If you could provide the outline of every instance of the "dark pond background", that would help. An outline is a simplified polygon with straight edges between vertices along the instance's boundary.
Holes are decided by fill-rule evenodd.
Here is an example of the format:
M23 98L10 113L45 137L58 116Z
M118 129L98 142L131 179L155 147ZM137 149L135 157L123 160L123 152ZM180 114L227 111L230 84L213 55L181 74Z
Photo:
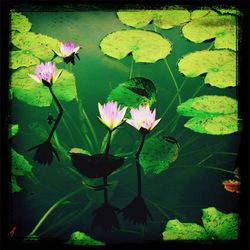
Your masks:
M143 176L143 194L153 218L146 227L132 225L126 222L119 216L121 230L115 229L110 232L104 232L100 230L91 231L92 211L101 205L103 197L102 192L88 191L82 191L54 210L38 230L37 235L43 238L58 239L63 241L68 240L73 231L82 231L96 239L109 243L132 242L146 242L154 240L161 240L163 231L168 220L176 218L183 222L194 222L201 223L201 209L213 206L225 213L238 212L238 194L227 192L223 187L222 182L227 179L234 178L229 173L207 168L208 166L220 168L232 171L236 168L236 160L240 138L240 134L217 136L196 133L183 127L188 118L178 116L176 109L179 103L177 98L172 101L176 94L176 90L170 73L162 59L154 64L134 63L131 70L132 57L128 56L120 61L106 56L100 51L99 44L104 36L114 31L122 29L133 29L122 24L118 19L115 11L51 12L21 12L28 17L32 25L31 31L48 35L63 41L71 41L82 46L79 53L81 60L76 63L72 70L76 78L78 97L97 135L98 145L95 145L92 135L82 114L82 109L75 100L71 102L62 102L65 111L61 122L56 132L58 144L64 148L66 152L75 147L79 147L89 150L93 153L99 152L101 144L106 132L103 126L97 121L98 111L97 102L104 103L112 88L132 77L141 76L153 81L157 89L157 101L154 106L157 110L157 117L162 117L161 121L151 134L164 130L162 134L175 137L181 146L178 158L167 171L155 176ZM55 160L51 166L42 166L32 160L33 153L26 151L30 147L40 143L51 128L47 123L47 117L50 113L56 116L57 112L54 105L47 108L39 108L30 106L13 98L12 107L12 123L21 125L18 133L13 139L13 146L17 152L23 154L33 166L33 176L25 177L16 177L23 190L19 193L13 194L11 204L12 211L9 225L17 225L16 237L22 238L29 234L46 211L58 200L72 191L81 187L83 178L70 170L73 166L67 156L60 151L61 162ZM166 58L179 87L183 84L185 77L178 72L177 63L180 58L188 53L210 47L211 42L195 44L186 40L182 35L180 26L167 30L162 30L158 28L158 32L167 37L173 45L172 53ZM131 156L126 162L124 170L108 178L110 182L114 181L118 182L110 200L111 204L121 208L125 206L134 198L136 189L136 173ZM236 98L236 88L220 89L204 85L204 76L194 78L188 78L180 94L182 102L194 96L209 95L224 95ZM136 130L128 125L124 125L112 142L111 153L128 153L137 149L141 137ZM142 29L149 30L155 30L152 23ZM57 68L70 69L67 65L60 63ZM86 139L86 134L93 143L92 149ZM169 105L169 108L165 116L161 116ZM231 155L224 152L236 153Z

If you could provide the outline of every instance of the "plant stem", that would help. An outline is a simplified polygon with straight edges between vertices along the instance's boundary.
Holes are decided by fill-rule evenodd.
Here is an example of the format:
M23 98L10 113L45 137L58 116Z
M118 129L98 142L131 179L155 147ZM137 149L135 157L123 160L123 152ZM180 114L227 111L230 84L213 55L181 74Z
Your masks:
M204 168L216 170L222 171L227 173L235 175L235 172L233 171L231 171L219 168L210 166L206 166L202 165L204 166L199 166L200 168Z
M39 228L46 219L51 213L56 208L62 203L69 198L73 196L83 190L86 187L83 187L79 188L73 191L60 199L50 207L47 211L42 217L36 225L32 231L28 236L29 237L35 235L35 234Z

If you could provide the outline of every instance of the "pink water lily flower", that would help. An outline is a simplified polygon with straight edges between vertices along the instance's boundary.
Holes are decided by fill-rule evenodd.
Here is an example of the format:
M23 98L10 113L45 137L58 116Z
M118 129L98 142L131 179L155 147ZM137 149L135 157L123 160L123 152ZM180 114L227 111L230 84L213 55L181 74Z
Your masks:
M127 109L127 107L125 107L121 109L120 104L118 107L118 103L113 101L111 101L107 103L102 105L99 102L98 105L100 116L98 118L105 126L111 130L113 130L123 123L125 121L124 117Z
M126 122L140 131L141 128L145 129L149 131L150 131L159 123L161 119L156 120L156 109L153 110L153 112L151 112L149 105L140 105L138 109L132 108L130 109L131 119L128 119Z
M31 78L37 82L42 83L47 86L51 85L58 79L62 72L60 69L56 75L56 67L54 62L48 62L46 63L42 63L37 65L35 69L35 75L29 74L28 74Z
M60 45L60 52L53 51L60 57L63 57L64 58L72 56L76 54L77 54L81 47L79 46L75 47L74 43L71 41L67 42L62 42Z

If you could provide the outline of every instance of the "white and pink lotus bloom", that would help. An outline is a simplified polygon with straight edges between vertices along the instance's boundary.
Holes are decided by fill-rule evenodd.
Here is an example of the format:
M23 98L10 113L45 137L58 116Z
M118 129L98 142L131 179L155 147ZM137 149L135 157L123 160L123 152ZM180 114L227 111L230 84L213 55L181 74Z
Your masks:
M55 62L48 62L46 63L42 63L37 65L35 69L35 75L29 74L28 75L34 80L39 83L43 83L45 86L49 86L51 85L58 79L62 72L62 70L59 70L56 74L56 69Z
M151 113L150 106L148 105L140 105L138 109L132 108L130 109L131 119L126 120L126 122L140 131L141 129L142 128L147 130L150 131L159 123L161 119L157 119L156 121L156 109L154 109Z
M124 118L127 108L128 107L125 107L121 109L120 104L118 107L118 103L113 101L111 101L107 103L102 105L99 103L98 102L98 107L100 115L98 118L108 129L113 130L125 122L125 118Z
M60 57L63 57L64 58L72 56L76 54L77 54L81 47L82 46L79 46L75 47L74 43L71 41L67 42L62 42L60 45L60 52L53 51Z

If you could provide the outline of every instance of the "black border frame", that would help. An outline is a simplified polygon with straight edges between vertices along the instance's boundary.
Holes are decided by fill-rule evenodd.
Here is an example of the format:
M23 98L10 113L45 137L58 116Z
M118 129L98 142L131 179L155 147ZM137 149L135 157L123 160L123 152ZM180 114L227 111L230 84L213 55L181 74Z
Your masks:
M242 220L239 240L235 241L223 241L212 244L204 244L201 242L154 242L142 244L133 244L109 245L99 248L112 249L132 249L136 248L149 249L246 249L250 249L250 230L249 222L250 196L249 192L250 188L249 181L250 156L249 145L249 125L250 116L249 112L250 102L249 87L250 83L249 74L250 69L249 65L250 47L249 34L250 16L250 2L247 0L150 0L118 0L114 1L106 0L48 0L2 0L0 8L1 26L1 61L0 65L1 85L1 142L0 146L1 152L1 163L0 167L1 185L1 196L0 194L1 214L0 241L2 249L71 249L94 248L89 247L66 245L61 242L50 240L24 243L19 241L12 241L8 240L8 214L10 213L8 205L10 197L8 186L10 177L10 161L8 133L8 125L11 103L8 96L8 89L10 73L8 67L10 46L8 29L9 31L9 10L12 8L30 8L39 7L37 11L41 8L52 11L58 11L58 7L63 7L63 5L72 5L72 9L80 6L79 4L86 6L91 9L95 4L98 8L109 9L113 9L129 7L138 8L145 7L158 8L162 5L180 5L187 6L192 5L203 6L226 5L233 5L239 8L243 13L239 23L242 37L240 42L238 59L239 69L237 92L239 103L239 112L243 120L242 138L239 150L238 161L240 168L242 179L242 190L240 196L240 213Z

